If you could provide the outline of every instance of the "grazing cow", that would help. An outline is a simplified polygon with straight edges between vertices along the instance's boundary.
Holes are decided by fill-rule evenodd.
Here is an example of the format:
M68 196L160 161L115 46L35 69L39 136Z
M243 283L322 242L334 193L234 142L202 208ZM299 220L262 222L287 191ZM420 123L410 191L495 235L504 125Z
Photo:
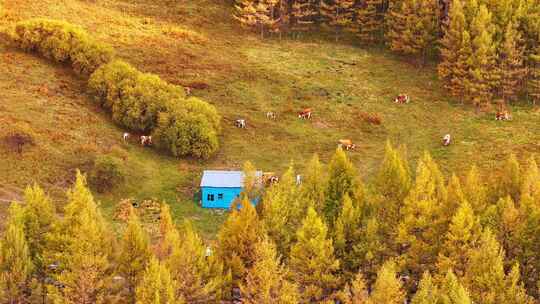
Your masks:
M270 184L278 183L279 181L279 177L277 176L271 176L268 181L269 181Z
M130 134L126 132L124 133L123 134L123 138L124 142L127 142L130 136Z
M310 108L308 108L298 113L298 117L302 119L311 119L312 111Z
M192 88L190 87L185 87L185 92L186 96L190 96L192 92Z
M400 104L406 104L410 102L410 99L408 95L404 94L400 94L395 98L394 102Z
M152 140L152 136L140 136L140 140L141 146L148 146L153 144Z
M276 118L276 116L275 112L267 112L266 115L267 118L270 119L275 120Z
M349 139L341 139L340 141L339 139L339 144L338 146L342 148L345 148L345 150L354 150L356 149L356 145Z
M443 138L443 146L449 146L451 142L451 136L450 134L446 134Z
M508 111L504 110L506 111L498 111L496 114L496 118L494 119L501 121L511 120L511 116Z
M238 119L235 121L235 125L239 128L246 128L246 120L244 119Z
M272 184L276 183L279 181L279 177L274 174L276 173L272 172L264 172L262 178L263 185L264 184L268 186Z

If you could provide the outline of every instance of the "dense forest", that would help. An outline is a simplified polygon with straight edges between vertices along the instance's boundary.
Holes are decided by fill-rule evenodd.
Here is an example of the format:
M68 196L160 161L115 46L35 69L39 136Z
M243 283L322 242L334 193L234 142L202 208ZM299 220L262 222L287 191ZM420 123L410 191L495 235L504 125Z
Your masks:
M463 102L468 102L478 107L494 104L503 107L523 96L536 103L540 98L540 48L539 44L540 24L540 4L533 0L235 0L235 17L243 26L260 32L262 36L289 33L296 37L307 31L332 31L337 39L341 35L354 35L356 41L365 46L385 44L394 52L414 58L417 63L423 64L430 58L437 58L439 75L445 87L451 95Z
M220 231L215 242L205 242L195 231L189 222L174 224L167 204L161 204L158 231L147 231L132 208L119 233L106 221L80 173L69 192L61 217L44 191L36 184L26 190L24 202L11 204L6 231L1 241L0 260L2 303L215 303L238 298L244 303L402 303L407 299L413 304L444 303L535 303L539 296L540 268L540 170L534 158L521 165L513 155L497 171L480 173L474 166L463 178L445 177L428 152L418 162L415 173L410 169L404 148L395 149L388 143L385 157L376 176L365 181L343 151L338 149L328 165L322 164L316 155L311 159L299 184L292 166L276 184L264 189L256 178L254 166L249 162L244 165L245 189ZM248 201L262 197L256 208Z

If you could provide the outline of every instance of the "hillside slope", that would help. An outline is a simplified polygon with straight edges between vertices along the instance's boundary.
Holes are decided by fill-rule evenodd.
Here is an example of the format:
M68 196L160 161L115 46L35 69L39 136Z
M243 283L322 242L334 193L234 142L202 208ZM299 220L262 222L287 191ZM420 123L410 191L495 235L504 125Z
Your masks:
M514 121L496 123L492 113L477 114L469 107L453 103L439 86L434 67L418 69L380 49L363 49L347 41L338 44L324 37L306 37L301 40L260 39L258 35L244 32L232 21L230 7L218 0L183 1L105 0L5 0L6 15L0 22L0 27L8 27L21 20L34 17L60 19L80 25L97 39L113 45L119 56L143 71L155 73L172 83L196 87L193 93L216 105L223 117L224 130L221 139L221 149L215 157L205 162L186 159L177 160L131 143L126 145L120 140L123 130L113 125L107 115L99 110L85 93L85 83L64 67L51 64L30 54L0 46L0 125L30 129L35 135L36 144L16 153L6 145L0 145L0 199L13 199L19 197L24 186L35 181L43 185L54 195L60 196L73 178L75 168L88 169L95 155L110 153L123 158L128 172L127 184L110 194L98 196L109 214L115 201L125 197L144 198L152 197L170 202L176 216L192 218L202 230L212 235L222 218L221 214L199 208L193 200L200 174L204 168L240 168L243 161L250 160L263 170L280 172L292 161L299 169L314 152L326 161L341 138L351 138L360 147L349 155L368 179L380 161L386 140L406 146L412 164L427 149L446 171L462 171L475 163L484 168L493 168L512 151L521 159L540 150L540 111L525 106L513 108ZM313 121L300 121L294 113L305 107L314 108ZM374 126L362 120L361 113L375 113L383 119L382 125ZM401 91L412 96L412 104L397 106L391 101ZM441 147L440 140L445 133L452 133L454 144L448 148ZM248 125L246 130L235 129L233 120L246 117ZM266 111L277 112L277 121L266 120ZM0 138L4 138L9 128L1 127Z

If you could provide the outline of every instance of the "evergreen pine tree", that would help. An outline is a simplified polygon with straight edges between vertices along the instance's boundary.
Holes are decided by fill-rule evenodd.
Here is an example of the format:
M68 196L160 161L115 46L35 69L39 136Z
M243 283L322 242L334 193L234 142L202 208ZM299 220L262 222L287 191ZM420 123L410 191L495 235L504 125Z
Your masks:
M213 255L208 255L207 248L190 223L186 222L183 226L180 242L173 247L171 253L166 262L175 286L177 297L183 299L188 303L204 303L220 300L222 289L227 284L225 276L223 274L223 266L217 261Z
M465 183L463 189L466 199L470 204L477 215L482 215L487 207L487 190L484 184L477 167L473 166L469 172Z
M499 57L498 72L500 79L500 89L499 94L502 98L504 100L509 102L514 101L518 98L518 94L524 82L526 74L526 70L524 66L524 49L522 46L521 35L514 24L511 21L507 26L504 35L504 39L501 48Z
M106 303L110 297L110 288L112 284L112 268L111 264L112 242L109 230L86 184L85 178L78 171L75 183L72 189L68 191L68 203L64 209L64 217L58 228L56 228L51 236L51 240L55 245L49 257L50 264L58 265L58 269L54 275L54 279L58 284L48 286L48 295L53 303Z
M458 177L453 173L450 179L449 179L447 187L448 195L447 202L443 209L444 217L451 220L454 215L457 211L460 206L466 201L460 181Z
M469 253L469 260L466 266L466 272L464 278L466 284L471 293L471 297L475 303L484 303L488 304L503 303L502 298L505 287L505 275L503 266L504 256L504 252L490 230L486 230L482 235L477 248Z
M47 248L47 240L46 236L52 231L56 216L55 207L49 198L39 186L35 185L25 190L24 201L25 201L24 216L25 233L32 258L33 264L35 265L37 273L40 278L44 278L46 267L44 259Z
M506 262L507 260L506 266L509 266L508 263L513 264L521 249L517 237L519 235L519 231L522 227L523 223L523 218L511 197L508 196L504 198L501 198L495 207L497 211L495 223L493 228L502 247L505 251L507 256Z
M485 5L480 5L478 13L473 20L471 26L472 35L474 38L472 42L473 47L472 68L470 71L471 82L469 96L470 100L478 107L484 104L490 103L492 98L492 90L495 86L493 73L495 70L495 45L493 41L493 33L492 16Z
M241 283L240 287L243 297L243 303L254 304L296 304L299 300L299 296L297 286L287 281L286 277L287 272L283 265L280 264L275 245L267 239L264 239L255 245L255 253L256 257L253 266L248 270L245 283Z
M439 290L439 301L435 303L446 304L471 304L473 303L466 289L459 283L458 279L452 271L448 271L443 281Z
M521 188L521 167L514 154L511 154L505 163L503 168L503 172L500 177L499 182L497 194L500 197L506 197L508 194L515 202L519 200Z
M159 229L159 236L155 250L157 259L164 260L171 254L173 247L178 245L179 239L178 231L176 229L175 224L172 218L169 205L165 203L161 203Z
M466 100L472 98L474 89L474 80L472 76L473 60L473 51L471 37L470 33L468 31L464 31L460 47L458 51L457 63L455 69L453 77L450 80L450 91L452 95L458 97L462 103Z
M325 198L326 180L326 176L322 164L321 164L317 155L314 155L308 164L306 170L305 174L302 178L301 185L301 200L307 202L303 205L308 206L312 206L316 210L318 214L322 214L324 206Z
M352 279L358 272L360 259L357 257L354 249L358 242L360 231L361 211L353 205L352 201L347 194L344 198L342 205L342 209L336 220L333 233L334 239L335 255L340 261L343 274L347 280Z
M358 231L355 237L356 240L353 246L352 251L349 255L355 258L348 262L352 265L351 269L360 268L365 275L368 282L374 282L376 277L377 271L381 266L385 258L388 258L393 256L388 250L383 236L380 229L377 217L372 217L362 224L362 229Z
M531 99L533 104L540 103L540 46L538 46L533 54L530 55L529 60L530 64L529 65L529 79L527 88L528 90L528 94Z
M289 253L291 245L295 238L295 234L300 224L300 219L304 217L304 206L299 206L300 201L298 195L298 189L296 185L294 172L291 166L281 178L280 182L274 185L266 192L262 206L262 217L265 228L272 241L276 244L278 252L281 256L285 256Z
M339 296L341 303L346 304L367 304L369 299L368 296L367 286L363 276L361 272L358 272L355 277L351 284L347 284L344 289Z
M260 190L258 186L260 183L260 178L256 174L257 171L254 165L250 161L244 162L243 169L244 178L243 183L243 191L241 197L242 199L247 198L252 202L260 196Z
M374 184L376 191L381 197L376 207L377 219L386 244L389 250L395 248L394 241L397 234L397 229L396 224L400 219L400 211L403 201L407 195L411 187L411 177L410 170L406 161L399 151L393 148L387 141L384 160L379 170Z
M444 243L441 253L439 255L437 264L439 272L443 274L453 270L460 278L464 275L466 268L468 255L475 246L480 234L480 227L479 222L474 215L472 208L466 200L461 205L457 212L453 217L446 235Z
M24 230L24 210L18 203L12 203L9 209L9 216L7 226L0 244L0 291L0 301L3 303L25 303L30 290L30 281L34 271L34 267L31 257L31 252L28 245Z
M180 299L175 299L174 286L168 269L155 258L152 258L149 262L141 280L136 289L136 304L180 304L185 302Z
M135 289L138 285L141 279L149 261L152 255L150 248L148 237L143 229L137 216L133 212L129 219L127 226L120 243L120 254L117 262L118 274L124 278L127 288L125 297L128 303L135 303Z
M434 271L435 260L438 254L441 244L440 236L443 235L447 228L445 225L447 221L444 217L443 206L447 199L447 194L444 179L438 167L427 153L419 163L414 186L405 200L402 212L402 219L399 224L399 231L397 240L406 251L403 256L406 267L409 271L413 280L419 280L423 272L427 270Z
M324 211L327 223L333 224L336 217L341 207L341 203L345 195L347 194L351 197L355 196L355 190L357 190L358 182L358 174L354 166L347 157L344 151L340 148L338 148L331 161L328 169L329 173L328 183L326 193L326 201Z
M518 226L512 238L516 245L513 246L515 249L514 253L521 267L521 271L524 279L524 283L527 289L533 296L538 297L540 294L538 282L540 281L540 208L537 203L532 203L528 200L522 201L519 206L519 212L521 219L521 225Z
M527 163L525 173L524 171L523 178L520 196L522 204L532 204L540 201L540 171L534 157L530 157Z
M231 271L234 282L238 282L244 278L246 273L247 269L251 268L255 259L254 251L254 247L261 239L263 234L263 226L258 217L255 209L251 203L245 198L237 208L233 208L230 214L218 233L218 248L217 253L224 265L226 271Z
M355 2L354 0L321 0L320 5L320 12L325 23L329 27L334 29L335 37L337 43L338 40L339 31L349 27L352 25L353 19L354 10L353 9Z
M292 27L294 31L298 34L301 32L305 32L311 29L314 25L318 15L318 7L317 3L321 0L297 0L293 2L292 7L291 13L292 21L293 26Z
M334 248L331 239L327 238L328 229L313 208L309 208L307 215L303 222L302 226L297 233L297 243L292 246L290 255L289 264L293 281L297 283L302 291L301 297L303 302L321 301L325 299L335 290L338 285L338 279L335 274L339 267L339 262L334 256Z
M430 304L437 303L438 297L438 291L436 286L435 286L431 276L429 272L425 272L423 275L418 287L418 289L416 293L412 299L411 304Z
M417 1L419 0L403 0L400 10L392 13L395 17L392 19L398 24L391 24L389 31L390 43L390 48L394 51L409 55L417 56L421 55L424 61L428 53L432 48L438 36L438 2L433 0Z
M499 303L516 304L531 304L535 303L534 299L528 295L525 289L520 281L520 275L519 264L515 264L512 268L510 272L507 276L505 281L504 298Z
M355 24L357 35L360 41L365 44L374 44L379 42L382 36L384 22L382 14L378 12L380 10L383 4L383 0L364 0L357 7L355 11L356 17Z
M463 93L463 83L460 81L466 73L459 64L459 59L460 53L463 43L463 34L466 28L466 22L463 10L463 4L462 0L453 0L450 6L449 17L449 25L446 29L443 36L440 40L440 62L438 66L438 72L439 76L443 82L444 87L454 96L458 97L462 97Z
M234 17L243 27L248 28L254 28L258 25L257 12L256 6L254 0L235 0L235 12Z
M372 288L372 292L369 299L369 304L402 304L405 298L405 293L402 289L401 283L397 276L396 269L396 265L391 261L385 263L378 272L377 279L375 283Z

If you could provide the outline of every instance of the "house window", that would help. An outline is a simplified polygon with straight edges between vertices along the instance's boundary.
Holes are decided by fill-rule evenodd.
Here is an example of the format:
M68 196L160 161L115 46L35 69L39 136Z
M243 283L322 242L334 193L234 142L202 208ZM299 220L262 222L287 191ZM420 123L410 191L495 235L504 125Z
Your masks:
M209 201L214 201L214 194L208 194L207 199Z
M219 194L218 195L218 200L222 200L223 198L223 194L221 193Z

